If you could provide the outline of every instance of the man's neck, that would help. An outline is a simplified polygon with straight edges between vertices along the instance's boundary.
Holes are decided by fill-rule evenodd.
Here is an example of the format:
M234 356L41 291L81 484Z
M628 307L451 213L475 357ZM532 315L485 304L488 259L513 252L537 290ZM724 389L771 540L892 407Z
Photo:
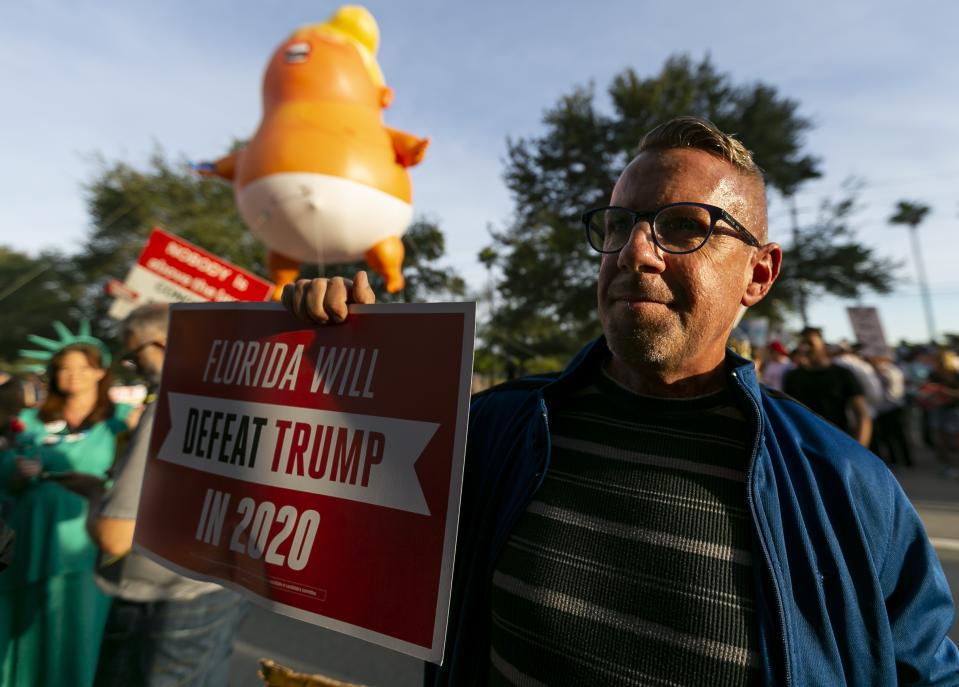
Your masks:
M679 371L670 371L644 366L631 365L613 355L604 361L604 368L611 378L625 388L638 394L667 398L694 398L722 390L726 385L724 360L706 372L692 374Z
M824 369L830 367L833 363L832 359L827 355L822 356L812 356L810 359L810 366L814 369Z

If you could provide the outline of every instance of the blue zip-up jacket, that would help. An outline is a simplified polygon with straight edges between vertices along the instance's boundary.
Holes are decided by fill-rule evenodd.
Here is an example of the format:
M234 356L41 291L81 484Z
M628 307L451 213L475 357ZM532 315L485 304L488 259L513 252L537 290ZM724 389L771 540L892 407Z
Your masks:
M876 456L797 402L760 386L752 363L727 352L728 383L740 399L754 436L747 486L756 561L756 594L762 676L767 685L809 686L959 685L959 652L947 636L955 615L948 583L916 513L891 473ZM609 352L602 337L583 350L559 377L532 377L497 387L477 396L471 405L466 461L450 615L443 667L427 666L426 685L478 685L487 683L490 645L491 581L497 560L516 523L541 484L550 461L549 409L553 400L580 384Z

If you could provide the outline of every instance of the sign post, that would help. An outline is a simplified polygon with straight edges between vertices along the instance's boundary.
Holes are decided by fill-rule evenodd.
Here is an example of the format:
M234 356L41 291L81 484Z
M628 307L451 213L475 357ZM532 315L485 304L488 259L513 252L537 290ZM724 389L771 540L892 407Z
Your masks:
M221 582L248 595L271 610L391 648L428 661L441 662L450 597L454 546L463 470L475 317L474 303L352 306L350 318L343 325L306 327L277 304L233 304L173 305L170 334L135 533L136 549L189 576Z

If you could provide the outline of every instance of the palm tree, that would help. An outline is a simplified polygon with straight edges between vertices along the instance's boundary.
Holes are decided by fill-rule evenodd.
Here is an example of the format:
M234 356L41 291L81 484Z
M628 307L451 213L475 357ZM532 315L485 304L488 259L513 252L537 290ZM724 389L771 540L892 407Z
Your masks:
M931 301L923 259L921 254L917 228L931 209L930 207L919 202L901 200L897 204L895 213L888 220L890 224L905 225L909 227L914 256L925 313L927 328L930 342L934 342L936 338L936 332Z

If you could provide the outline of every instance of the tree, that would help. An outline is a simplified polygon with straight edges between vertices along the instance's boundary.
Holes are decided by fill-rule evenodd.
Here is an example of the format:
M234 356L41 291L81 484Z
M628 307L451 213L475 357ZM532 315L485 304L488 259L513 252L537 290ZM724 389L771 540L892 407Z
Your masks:
M18 360L18 349L36 348L27 341L27 335L32 334L50 337L53 333L51 323L54 319L63 321L74 330L80 314L74 306L73 299L77 285L70 278L70 270L63 267L70 261L60 253L49 251L34 257L0 245L0 358L10 362Z
M99 161L99 168L86 187L91 228L78 253L71 255L46 253L34 258L0 246L0 304L4 326L0 334L0 356L13 361L17 350L27 345L27 333L49 333L51 319L60 319L73 329L80 319L91 319L96 336L110 340L115 324L107 315L111 300L103 290L109 279L122 279L138 257L152 228L157 225L255 273L265 274L265 249L243 224L236 209L232 186L222 181L197 177L185 161L175 162L158 149L144 170L120 162ZM403 239L406 250L405 271L407 286L400 294L382 296L382 300L421 300L440 297L461 297L467 289L464 280L452 268L437 264L445 252L445 238L438 224L424 218L414 222ZM360 263L325 267L304 265L303 275L344 274L366 267ZM378 275L371 275L374 288L384 294ZM30 283L16 288L24 280Z
M657 75L645 79L630 68L613 79L608 91L611 108L597 106L593 85L576 87L543 115L544 133L529 138L508 141L505 181L513 196L514 218L507 228L492 234L499 257L499 301L490 334L504 357L517 356L526 368L561 362L598 331L595 301L595 278L599 257L587 247L579 218L584 209L605 204L619 172L636 152L642 135L657 124L675 116L690 114L706 117L744 142L765 172L768 186L785 196L794 194L804 181L820 176L818 159L803 152L803 136L812 123L798 114L799 104L765 83L734 85L728 76L717 71L708 58L696 63L684 56L670 58ZM780 291L781 307L791 308L790 294ZM833 288L831 280L823 288Z
M929 341L933 343L936 339L936 330L933 312L924 263L921 253L917 229L930 210L930 207L919 202L902 200L897 203L896 211L888 220L890 224L908 226L925 313Z
M156 150L145 170L137 169L125 163L100 160L99 169L86 188L91 230L81 249L73 258L74 268L85 284L80 296L79 308L95 322L95 330L102 332L110 331L112 323L106 315L111 300L103 291L108 279L122 279L141 251L152 228L158 226L199 245L213 253L256 273L265 273L265 251L242 222L236 210L232 186L223 181L201 178L193 173L185 160L173 162L160 150Z
M445 255L445 237L438 225L432 220L420 218L412 223L402 238L405 250L403 269L405 288L393 295L385 291L382 277L369 269L365 263L360 262L309 267L301 272L303 276L338 275L351 275L360 270L366 270L369 274L371 285L376 293L378 302L412 302L462 297L466 292L466 282L452 267L436 264Z
M808 309L809 303L827 294L848 299L859 299L866 290L885 294L892 291L897 262L877 257L874 250L858 242L853 227L853 218L859 207L857 202L858 182L851 180L846 182L844 196L839 201L823 200L815 221L805 227L796 225L791 243L784 250L785 255L780 276L765 300L750 310L751 314L769 316L772 321L781 321L784 311L798 312L804 326L809 324Z

